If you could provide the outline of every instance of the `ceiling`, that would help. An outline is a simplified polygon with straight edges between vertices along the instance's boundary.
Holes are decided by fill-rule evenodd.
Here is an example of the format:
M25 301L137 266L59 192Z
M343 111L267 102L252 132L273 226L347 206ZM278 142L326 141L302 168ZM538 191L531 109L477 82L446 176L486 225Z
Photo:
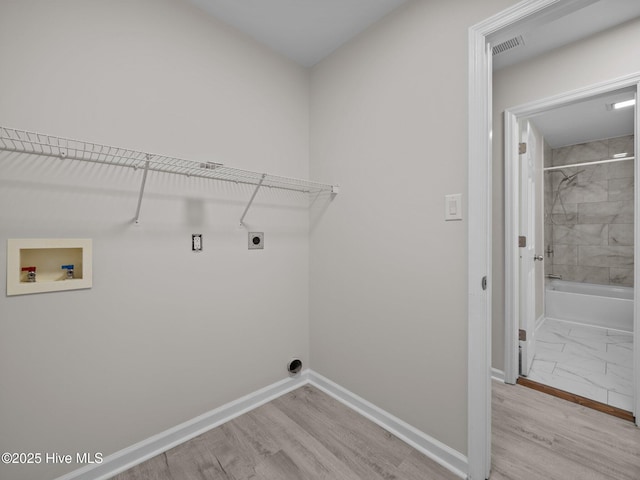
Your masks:
M634 98L635 94L634 89L626 89L596 97L564 107L551 110L535 116L530 119L543 136L548 144L553 148L609 138L634 134L634 108L630 107L617 110L610 109L611 104Z
M407 2L407 0L189 0L204 10L224 22L233 26L276 51L306 67L312 66L339 47L393 10Z
M232 26L298 63L306 67L310 67L395 9L409 2L430 0L189 0L207 13ZM513 33L522 35L524 45L494 56L494 71L534 57L558 47L574 42L640 16L640 0L575 0L570 13L554 21Z
M345 43L392 11L409 2L430 0L189 0L203 10L305 67L311 67ZM573 11L558 19L518 31L509 32L510 37L521 35L524 44L495 55L493 61L495 71L517 64L554 49L580 40L640 16L640 0L576 0L572 4ZM572 144L630 134L633 130L633 108L614 112L606 110L605 105L613 100L599 98L547 112L533 120L552 147Z

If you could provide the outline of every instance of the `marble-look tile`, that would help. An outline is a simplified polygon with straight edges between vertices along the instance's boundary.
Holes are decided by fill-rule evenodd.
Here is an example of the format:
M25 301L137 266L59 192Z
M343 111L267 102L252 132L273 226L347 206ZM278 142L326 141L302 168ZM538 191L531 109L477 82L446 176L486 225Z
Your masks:
M584 383L591 386L627 395L632 394L633 390L633 385L630 378L626 378L621 375L613 375L596 373L576 366L558 365L554 370L553 375L565 379L569 379L580 383Z
M562 352L565 345L563 339L551 332L539 330L536 334L536 350L537 354L544 355L549 352L554 355L558 352ZM545 358L541 357L541 359L547 359Z
M590 165L582 165L579 167L575 167L579 173L578 173L577 177L579 182L586 182L608 180L608 175L606 167L606 164L602 164Z
M625 286L634 287L634 268L610 268L610 278L609 283L612 285Z
M571 213L567 214L552 214L552 223L555 225L575 225L578 221L578 217L577 213Z
M561 275L563 280L567 280L584 283L591 283L603 285L609 284L610 278L610 269L607 267L598 267L574 265L554 265L553 269L555 274Z
M563 378L557 375L539 372L530 372L528 379L545 384L558 389L586 397L603 403L607 403L607 390L603 388L598 387L579 382L569 378Z
M582 182L578 181L569 185L566 183L561 186L559 190L559 193L564 203L582 203L601 202L608 201L609 191L609 181L605 180L600 181Z
M592 339L598 342L603 342L607 343L608 333L608 329L594 326L586 325L574 324L571 328L568 336L571 337L585 339Z
M626 153L630 156L634 155L634 135L627 135L608 139L609 149L609 157L613 158L614 155L622 153Z
M577 215L578 211L578 204L574 203L566 203L568 202L561 203L558 199L553 206L552 213L555 214L573 214Z
M627 411L633 411L633 396L624 395L614 391L608 391L608 397L607 404Z
M613 224L609 226L608 233L609 237L608 240L608 244L612 246L634 246L634 224Z
M634 177L634 169L635 169L633 160L626 160L604 164L607 172L607 179L632 178Z
M633 177L626 177L628 178L616 179L608 180L608 201L617 201L634 200L634 181Z
M536 333L536 345L543 349L548 349L550 348L554 351L562 351L562 348L559 349L555 347L555 345L559 345L563 346L567 341L566 337L568 336L568 333L564 333L551 331L547 329L539 329ZM554 347L551 347L552 344Z
M624 332L619 330L607 329L607 336L606 340L605 340L607 344L627 344L632 348L633 340L633 333L629 332Z
M601 246L608 245L608 225L604 224L579 224L577 225L556 225L553 231L553 238L554 244L573 245L582 245Z
M528 378L560 389L598 401L629 410L633 384L633 334L626 332L546 318L537 332L536 353Z
M630 364L629 366L624 366L607 363L606 382L610 382L611 386L607 386L607 390L612 390L627 395L633 395L633 369Z
M624 332L620 330L615 330L607 329L607 337L604 342L607 342L607 349L611 345L617 345L621 347L627 348L629 350L633 350L633 333Z
M581 329L572 329L569 335L565 337L566 345L562 352L578 355L582 355L586 358L591 358L591 355L597 352L602 352L603 355L606 354L607 346L604 339L604 335L599 337L587 336L581 336ZM598 359L603 358L600 355Z
M560 320L556 320L551 318L545 318L545 319L541 326L539 331L545 330L544 331L560 333L566 335L568 335L573 325L572 323Z
M531 371L535 372L546 373L552 373L556 365L556 362L552 362L543 360L534 359L533 363L532 361Z
M582 224L592 224L633 223L634 219L634 210L632 201L619 201L615 202L582 203L578 205L578 222Z
M602 141L596 141L559 148L552 151L552 162L554 166L566 165L576 163L594 161L606 159L609 153L609 147L607 139Z
M608 344L604 356L599 357L609 363L622 366L632 365L633 355L633 343L620 343L618 344Z
M577 265L578 259L578 247L575 245L568 245L554 244L553 251L554 251L552 261L554 265Z
M583 266L606 267L632 267L634 262L634 247L628 246L581 246L578 247L578 263Z

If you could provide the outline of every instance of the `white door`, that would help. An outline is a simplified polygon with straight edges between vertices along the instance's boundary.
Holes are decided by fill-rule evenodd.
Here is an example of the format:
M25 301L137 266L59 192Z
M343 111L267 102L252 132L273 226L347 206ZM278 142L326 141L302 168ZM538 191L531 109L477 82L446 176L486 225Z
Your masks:
M520 375L528 376L535 354L535 290L536 286L535 277L535 268L536 258L541 261L542 257L536 257L535 227L536 221L535 182L536 134L529 121L523 120L520 123L520 140L522 148L519 160L520 174L520 233L521 245L519 249L520 253L520 308L519 317L520 339Z

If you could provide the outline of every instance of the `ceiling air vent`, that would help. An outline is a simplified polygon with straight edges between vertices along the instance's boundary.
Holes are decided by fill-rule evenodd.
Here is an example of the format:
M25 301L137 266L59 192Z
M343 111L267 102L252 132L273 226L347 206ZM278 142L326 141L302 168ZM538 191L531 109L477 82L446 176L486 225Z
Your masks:
M493 56L504 53L505 52L524 45L524 41L522 35L515 37L505 41L492 47L492 52Z

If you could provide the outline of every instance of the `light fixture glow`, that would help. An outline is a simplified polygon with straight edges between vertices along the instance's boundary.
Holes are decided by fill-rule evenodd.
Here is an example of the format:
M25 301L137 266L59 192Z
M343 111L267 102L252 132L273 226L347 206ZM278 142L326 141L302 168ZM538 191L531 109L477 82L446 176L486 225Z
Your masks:
M614 153L613 158L623 158L627 157L628 153L626 151L625 153L621 153L615 154Z
M618 109L634 106L636 104L636 100L634 99L633 99L625 101L619 102L613 104L613 108L617 110Z

